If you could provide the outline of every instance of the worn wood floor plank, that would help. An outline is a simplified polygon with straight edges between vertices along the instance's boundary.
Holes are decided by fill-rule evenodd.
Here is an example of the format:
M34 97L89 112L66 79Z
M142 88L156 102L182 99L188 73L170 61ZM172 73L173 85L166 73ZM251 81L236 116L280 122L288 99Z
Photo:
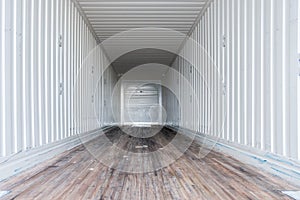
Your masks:
M150 137L146 136L159 128L124 127L125 133L117 127L94 140L64 153L25 172L4 181L0 182L0 190L12 191L1 199L68 199L72 200L83 199L133 199L149 200L156 199L193 199L197 200L206 199L220 199L224 200L237 199L291 199L280 192L284 190L300 190L292 184L240 162L231 157L212 150L208 155L201 159L197 156L200 148L199 144L193 143L190 147L182 156L169 166L160 169L164 162L180 152L176 143L171 142L177 136L183 142L188 142L188 138L165 127L158 133ZM171 146L165 154L146 157L141 156L132 160L132 155L141 155L158 151L167 145ZM132 172L135 168L150 169L158 167L157 170L144 173L129 173L116 169L125 169ZM98 160L105 157L112 165L108 167ZM124 150L118 154L118 149Z

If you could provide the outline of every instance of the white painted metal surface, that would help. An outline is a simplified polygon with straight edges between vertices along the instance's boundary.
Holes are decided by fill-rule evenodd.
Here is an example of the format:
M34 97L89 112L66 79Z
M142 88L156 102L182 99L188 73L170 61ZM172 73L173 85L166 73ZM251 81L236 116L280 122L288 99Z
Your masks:
M298 80L297 84L298 92L298 97L297 102L299 102L300 102L300 0L298 0L298 21L297 19L298 23ZM300 142L300 104L298 103L298 113L297 111L298 115L298 158L300 161L300 144L299 146Z
M108 61L101 50L97 49L94 56L84 61L85 58L96 45L96 41L71 0L62 1L56 0L0 0L1 13L0 50L0 69L1 73L0 105L1 109L0 155L5 156L56 141L80 133L85 132L113 122L112 115L105 113L104 117L99 115L97 121L93 109L86 109L91 103L86 100L92 98L93 88L80 88L80 92L76 98L81 100L74 106L74 97L75 83L79 78L87 82L87 73L81 77L77 76L80 68L94 67L99 77ZM102 78L110 79L104 87L102 82L98 93L101 98L97 98L96 104L102 104L102 98L109 99L111 86L117 78L112 68L109 68ZM103 104L96 112L103 113ZM102 90L106 90L106 97L102 95ZM80 113L80 120L75 116ZM79 87L89 85L84 83Z
M300 43L299 0L221 0L214 0L206 11L209 1L203 0L176 1L166 0L139 1L111 0L0 0L0 7L0 97L0 119L0 156L7 156L31 148L49 143L119 121L112 115L111 108L120 109L119 97L111 100L111 94L118 77L115 73L124 73L132 66L157 60L160 64L170 64L173 59L173 68L181 73L182 77L169 70L164 78L178 88L179 100L166 90L162 90L164 105L168 113L167 124L176 125L245 145L293 158L300 158L300 86L299 65ZM196 44L187 42L179 49L184 38L172 35L159 36L157 32L146 32L131 38L123 38L113 45L123 47L141 39L148 44L170 45L172 50L177 51L185 60L179 57L174 60L174 54L155 52L136 52L115 62L115 70L111 67L104 71L105 66L109 64L113 49L109 49L105 52L99 48L90 53L99 42L107 39L117 33L134 28L156 27L169 28L189 35L207 51L208 57L204 55ZM213 68L209 58L213 60L217 68ZM139 55L139 60L133 58ZM193 100L192 96L196 97L197 101ZM187 60L192 61L193 67Z
M73 0L78 3L78 4L95 33L102 42L108 39L112 39L115 35L125 31L141 28L164 28L180 32L184 34L188 34L200 13L206 8L208 1L206 0L191 0L185 1L175 0L150 0L152 1L144 0L123 0L119 1L115 0ZM168 52L163 52L147 50L135 52L131 52L130 55L125 55L117 60L112 59L111 47L105 47L107 54L114 63L113 65L115 68L118 74L125 74L131 67L152 62L170 65L176 56ZM172 33L168 35L160 33L154 30L150 30L137 33L129 37L114 39L118 44L119 48L139 43L143 39L143 43L156 44L161 44L167 46L173 46L174 51L177 52L185 37Z
M281 192L291 197L296 200L300 200L300 191L283 191Z
M82 9L96 33L102 41L112 36L116 33L133 28L156 27L170 28L187 34L190 30L201 9L205 6L207 0L190 0L186 1L172 0L162 0L164 1L156 0L148 1L144 0L140 1L135 0L129 1L123 0L119 1L115 0L76 0Z
M121 124L131 125L134 124L139 124L143 125L152 124L162 124L162 117L161 88L161 84L148 83L144 81L122 81L122 100L121 98L122 104L121 111L122 115L122 119Z
M189 96L184 89L181 94L184 101L181 116L184 120L183 127L211 135L217 135L216 128L221 125L217 123L208 124L210 118L226 112L225 128L221 138L234 142L293 158L299 158L299 111L295 108L299 107L299 100L296 95L299 90L298 56L297 43L300 34L297 25L299 1L295 0L282 1L272 0L261 1L253 0L249 1L235 0L231 1L226 0L222 1L213 1L211 5L191 35L191 37L203 45L216 64L224 80L225 98L224 108L216 101L212 101L207 98L207 90L197 92L201 104L198 112L204 114L195 119L195 115L190 115L193 105L188 103ZM215 82L215 74L211 72L211 67L206 59L202 60L199 55L190 53L198 50L193 46L186 44L181 51L185 58L191 55L199 60L197 68L205 67L207 72L204 76L206 80ZM188 72L189 64L179 60L173 63L185 77L186 75L192 85L195 81L194 76L190 77ZM168 111L169 115L173 112L175 105ZM197 91L199 83L192 87ZM188 88L181 84L179 88ZM207 127L211 127L213 131L209 131ZM214 88L221 91L221 88ZM200 124L197 123L200 118Z

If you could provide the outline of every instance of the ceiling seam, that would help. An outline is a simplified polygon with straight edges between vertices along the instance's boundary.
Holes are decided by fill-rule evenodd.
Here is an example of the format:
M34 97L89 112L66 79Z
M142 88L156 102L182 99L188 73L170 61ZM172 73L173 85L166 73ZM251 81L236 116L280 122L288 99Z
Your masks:
M105 49L102 45L102 42L99 37L98 37L86 15L80 5L77 0L70 0L72 1L79 12L81 16L82 16L84 21L88 27L96 41L97 45L98 45L102 48L101 49L105 55L108 60L110 64L109 64L114 70L115 72L116 70L112 64L112 62Z
M177 52L171 62L170 65L171 66L173 65L176 59L179 55L180 52L183 48L189 38L195 29L202 18L208 7L209 7L213 0L207 0L204 6L199 13L194 22L188 33L185 38L182 42ZM167 70L166 73L168 72Z
M202 18L207 9L210 5L212 1L213 0L207 0L206 3L198 15L193 24L187 35L189 38L193 32L198 24Z
M183 38L179 40L177 45L175 46L178 47L174 49L175 53L177 50L177 54L174 55L174 58L170 56L170 64L173 64L177 57L180 52L184 47L189 37L193 32L197 26L202 17L209 6L212 0L202 0L200 5L203 5L193 12L194 17L189 19L191 20L190 21L189 26L183 27L185 28L184 33L188 35L184 36L183 34ZM96 18L101 22L99 25L99 31L98 28L93 24L96 23L97 25L97 21L90 21L90 17L87 11L86 10L85 4L81 3L85 1L77 0L72 0L74 3L80 14L89 28L97 43L101 45L103 51L114 70L117 71L117 69L112 65L114 65L112 62L105 49L101 43L104 38L102 38L101 29L100 31L101 26L100 24L102 23L101 18ZM106 36L109 36L110 32L114 32L116 31L110 29L114 29L115 28L110 28L106 31L109 32L104 37L109 39L110 38ZM115 6L117 6L119 2L115 2ZM93 4L92 4L87 8L92 7L93 9ZM97 14L101 14L103 12L97 12ZM138 21L136 22L133 18L134 23L138 23ZM106 3L110 6L111 6L110 3ZM178 30L175 27L175 30L179 31L181 30ZM191 13L189 12L185 12L189 14ZM170 19L166 20L170 22ZM101 25L105 27L104 28L108 26ZM184 29L180 27L179 29L180 29ZM191 6L189 5L187 4L187 6ZM185 3L183 6L186 5ZM117 24L114 25L117 26ZM176 26L178 25L173 25Z
M83 18L86 24L94 37L97 43L97 44L101 43L100 39L97 35L89 21L86 15L83 10L79 4L77 0L72 0L75 6L79 12L80 14Z

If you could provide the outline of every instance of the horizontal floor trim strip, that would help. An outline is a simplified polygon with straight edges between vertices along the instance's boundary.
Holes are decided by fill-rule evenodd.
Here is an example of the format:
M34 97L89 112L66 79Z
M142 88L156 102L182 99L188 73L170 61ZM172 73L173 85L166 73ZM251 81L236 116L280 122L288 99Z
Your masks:
M176 131L180 130L181 133L193 138L201 144L205 144L211 146L213 145L214 150L215 150L233 157L244 163L254 166L258 168L288 181L292 183L300 186L300 164L298 161L291 159L285 157L260 150L258 150L248 146L238 144L214 137L210 136L200 133L195 134L195 132L191 130L182 127L166 126L169 128Z
M104 132L114 127L110 126L107 126L102 128L94 130L78 135L72 136L68 138L35 148L15 154L11 156L4 158L0 160L0 181L4 180L12 176L16 175L25 170L35 166L58 155L62 153L78 146L83 143L90 141L102 134Z

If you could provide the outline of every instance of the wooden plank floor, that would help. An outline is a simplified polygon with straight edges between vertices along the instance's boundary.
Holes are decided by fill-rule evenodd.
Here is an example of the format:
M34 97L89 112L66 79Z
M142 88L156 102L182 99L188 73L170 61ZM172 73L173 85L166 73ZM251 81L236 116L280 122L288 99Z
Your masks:
M261 172L255 168L244 164L231 157L212 151L205 157L200 160L197 155L200 145L193 143L191 146L182 156L171 165L161 169L147 173L127 173L107 167L97 160L97 148L102 148L101 153L108 151L102 141L105 141L104 137L110 141L119 148L132 153L147 152L153 152L169 144L173 138L179 134L165 128L153 137L148 137L139 138L126 134L118 128L116 128L85 145L80 146L64 153L34 168L2 182L0 182L0 190L12 191L1 199L69 199L73 200L82 199L121 199L132 200L139 199L143 200L148 199L193 199L197 200L204 199L236 199L240 200L245 199L291 199L280 192L283 190L300 190L300 189L276 177L266 173ZM143 128L127 128L126 130L136 134L146 134L149 129ZM121 160L113 167L126 163L126 160Z

